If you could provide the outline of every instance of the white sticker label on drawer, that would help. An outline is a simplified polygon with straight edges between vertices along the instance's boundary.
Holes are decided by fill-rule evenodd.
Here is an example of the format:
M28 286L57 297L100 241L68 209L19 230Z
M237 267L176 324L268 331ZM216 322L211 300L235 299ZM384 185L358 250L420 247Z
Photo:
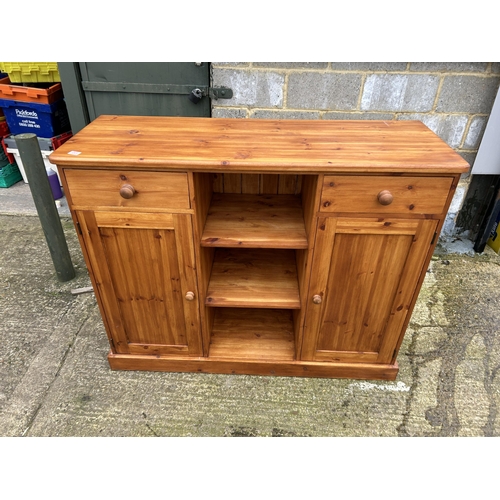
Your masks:
M66 154L75 155L79 155L82 153L78 151L71 151Z

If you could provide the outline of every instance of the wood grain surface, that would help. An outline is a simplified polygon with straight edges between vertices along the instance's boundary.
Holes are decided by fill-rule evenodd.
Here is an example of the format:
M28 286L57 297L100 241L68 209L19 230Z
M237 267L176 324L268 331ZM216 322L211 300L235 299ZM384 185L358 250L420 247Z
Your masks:
M288 310L224 308L216 308L215 319L212 332L209 355L213 358L268 360L286 360L291 361L295 359L295 352L292 311Z
M178 169L197 169L201 171L225 171L229 173L233 170L250 173L331 172L349 170L353 172L423 172L460 173L470 170L467 162L420 121L397 121L287 120L239 120L219 118L149 117L102 115L51 154L48 160L57 165L116 167L152 167ZM229 188L241 189L241 179L234 178L227 181Z
M60 166L64 185L111 344L110 364L113 369L185 371L271 375L394 379L397 373L396 356L442 224L461 174L469 169L468 163L419 121L247 120L205 118L101 116L53 153L49 161Z
M454 179L452 176L446 177L373 176L324 175L320 211L325 212L348 213L401 213L410 215L415 214L440 214L444 209L450 189ZM384 191L389 191L393 197L393 201L388 205L381 204L378 199L378 194Z
M190 209L187 174L176 172L153 172L122 170L118 171L108 170L99 170L95 171L66 169L65 173L74 206L113 207L149 209L149 208L180 209ZM123 198L120 194L120 188L125 184L134 186L135 194L129 199Z
M300 197L292 195L248 195L214 194L207 218L201 241L201 246L253 248L288 248L295 249L308 247Z
M174 357L139 355L125 355L109 353L108 360L111 368L115 370L139 370L177 372L190 372L228 374L244 374L253 375L333 378L395 380L399 369L397 363L392 364L360 363L331 363L283 360L279 361L257 360L225 359Z
M300 299L298 285L296 264L294 251L278 249L234 249L218 248L215 253L214 261L206 298L206 304L213 307L245 307L291 309L300 309Z
M319 218L308 305L302 352L305 359L321 361L385 362L393 354L387 349L395 343L394 337L409 311L414 290L410 283L420 275L437 222L432 220L353 219ZM320 304L313 304L314 294L323 298Z

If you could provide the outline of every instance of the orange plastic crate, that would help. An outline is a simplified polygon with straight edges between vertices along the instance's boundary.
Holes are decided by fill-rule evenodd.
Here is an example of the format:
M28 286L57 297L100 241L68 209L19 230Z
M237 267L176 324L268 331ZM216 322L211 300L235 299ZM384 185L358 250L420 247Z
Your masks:
M15 85L11 83L10 79L7 77L0 80L0 98L6 99L10 99L23 102L34 102L44 104L49 104L54 102L63 98L62 83L56 83L48 88L47 89L39 88L32 86L27 86Z

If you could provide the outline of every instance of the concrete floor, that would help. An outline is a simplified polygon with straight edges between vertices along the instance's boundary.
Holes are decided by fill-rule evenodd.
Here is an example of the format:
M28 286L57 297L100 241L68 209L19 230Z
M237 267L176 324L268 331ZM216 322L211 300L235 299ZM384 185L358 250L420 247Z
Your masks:
M70 289L91 285L71 220L61 213L63 225L77 275L73 281L58 283L35 209L26 208L30 198L28 186L21 183L0 192L0 436L329 436L500 436L500 356L499 311L500 257L487 248L483 254L453 253L443 247L438 248L431 263L398 359L400 371L395 382L330 379L110 371L106 357L109 347L93 292L72 296Z

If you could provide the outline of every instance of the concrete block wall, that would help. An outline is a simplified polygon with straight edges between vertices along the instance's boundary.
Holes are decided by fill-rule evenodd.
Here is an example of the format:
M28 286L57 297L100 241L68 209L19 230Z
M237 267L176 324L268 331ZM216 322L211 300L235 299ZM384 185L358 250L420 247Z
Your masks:
M335 119L420 120L452 147L472 166L500 83L500 63L457 62L441 63L340 63L324 62L284 63L212 62L212 86L228 86L234 91L232 100L212 100L212 117L291 119ZM452 236L455 231L455 222L465 197L470 180L470 174L463 174L443 229L443 237Z

